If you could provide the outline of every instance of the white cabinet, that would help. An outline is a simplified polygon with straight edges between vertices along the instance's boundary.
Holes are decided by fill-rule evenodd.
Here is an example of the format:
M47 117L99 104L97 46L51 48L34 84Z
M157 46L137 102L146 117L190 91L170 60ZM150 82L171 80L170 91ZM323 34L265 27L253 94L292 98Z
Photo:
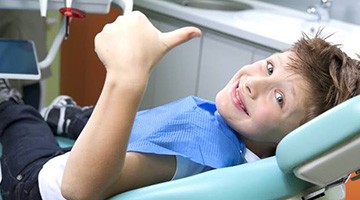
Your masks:
M186 96L193 95L196 93L196 87L198 67L200 56L200 52L201 38L196 38L173 49L168 53L165 56L156 66L151 78L140 109L148 108L164 104ZM177 20L165 17L147 13L147 15L156 27L163 32L186 26L187 24Z

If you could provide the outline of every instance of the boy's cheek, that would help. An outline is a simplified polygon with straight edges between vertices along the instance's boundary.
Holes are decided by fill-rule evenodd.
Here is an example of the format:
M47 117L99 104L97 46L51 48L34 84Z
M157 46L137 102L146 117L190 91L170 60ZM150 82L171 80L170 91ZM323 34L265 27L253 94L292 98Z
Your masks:
M269 110L265 109L258 109L255 114L251 115L254 125L259 129L264 132L265 132L270 129L273 129L278 123L278 121L276 119L276 115Z

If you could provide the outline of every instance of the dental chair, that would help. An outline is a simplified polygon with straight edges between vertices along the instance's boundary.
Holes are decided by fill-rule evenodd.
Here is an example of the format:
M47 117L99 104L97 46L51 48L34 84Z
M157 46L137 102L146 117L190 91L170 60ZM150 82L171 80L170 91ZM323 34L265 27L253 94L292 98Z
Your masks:
M336 200L345 199L345 183L350 173L360 169L360 135L360 95L333 108L288 134L279 144L276 151L276 155L271 157L254 162L210 171L193 176L137 189L113 196L110 200L170 200L177 199L196 200L200 199L213 200L229 200L233 199L256 200L281 199L300 199L304 200L317 199L327 199ZM57 137L59 145L63 147L73 146L74 141L63 137Z
M256 200L281 199L301 199L305 200L316 199L327 199L336 200L345 199L345 182L349 174L360 169L360 135L360 95L333 108L288 134L278 145L276 155L265 159L232 167L217 169L193 176L137 189L113 196L110 200L171 200L176 199L197 200L201 199L212 200L229 200L233 199ZM58 142L61 147L73 146L74 141L63 137L57 137Z
M111 200L159 200L180 199L193 200L204 199L208 200L231 199L257 200L280 199L332 199L336 200L345 199L345 183L349 174L360 168L360 147L360 95L337 106L298 128L286 136L279 144L276 151L276 155L265 159L232 167L214 170L190 177L137 189L114 196ZM73 141L62 138L58 138L60 145L71 145Z

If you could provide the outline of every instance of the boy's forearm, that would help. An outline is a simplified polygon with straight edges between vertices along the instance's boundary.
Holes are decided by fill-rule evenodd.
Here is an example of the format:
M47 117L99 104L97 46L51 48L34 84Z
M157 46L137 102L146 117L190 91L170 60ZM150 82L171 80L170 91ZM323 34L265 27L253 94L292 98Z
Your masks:
M85 195L89 191L97 191L96 194L101 194L101 191L106 189L107 185L112 183L120 174L125 159L126 149L134 118L146 86L147 80L134 86L116 78L108 73L102 93L92 115L73 148L65 169L63 185L77 185L77 192L81 195L78 191L82 191Z

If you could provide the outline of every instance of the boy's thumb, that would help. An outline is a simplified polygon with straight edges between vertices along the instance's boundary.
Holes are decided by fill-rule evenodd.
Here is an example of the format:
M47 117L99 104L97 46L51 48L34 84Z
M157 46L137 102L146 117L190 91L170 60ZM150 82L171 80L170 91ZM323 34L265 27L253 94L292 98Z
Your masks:
M162 33L162 39L163 43L167 46L167 50L169 50L176 46L189 40L195 37L197 37L201 36L201 30L195 27L184 27L170 32L164 33Z

